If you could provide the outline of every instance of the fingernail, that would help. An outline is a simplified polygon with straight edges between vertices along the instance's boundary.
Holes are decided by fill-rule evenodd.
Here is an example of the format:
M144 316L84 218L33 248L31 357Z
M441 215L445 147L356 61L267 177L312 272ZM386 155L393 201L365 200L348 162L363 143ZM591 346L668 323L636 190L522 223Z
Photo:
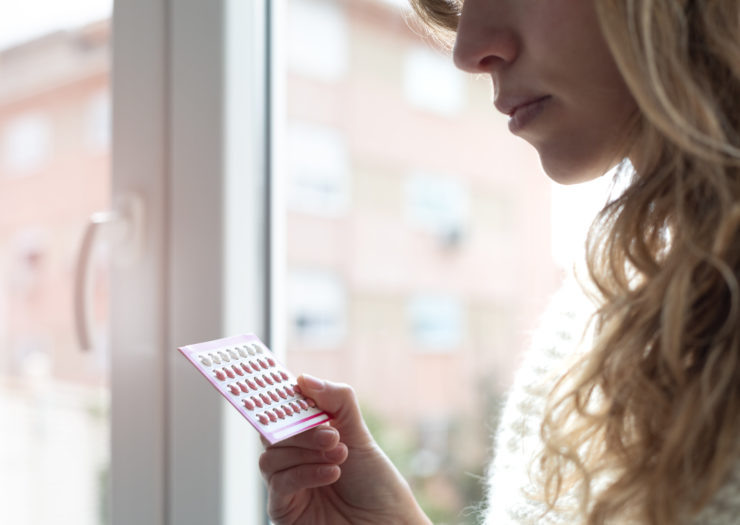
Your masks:
M345 449L340 446L336 447L324 453L325 458L330 461L338 461L345 456Z
M317 468L317 472L319 477L323 479L328 478L335 476L338 468L339 467L331 465L332 466L321 466Z
M315 438L317 444L321 447L326 447L334 443L336 439L336 430L329 428L325 428L317 431Z
M305 387L311 390L315 391L322 390L325 385L324 381L317 378L308 374L302 374L303 383Z

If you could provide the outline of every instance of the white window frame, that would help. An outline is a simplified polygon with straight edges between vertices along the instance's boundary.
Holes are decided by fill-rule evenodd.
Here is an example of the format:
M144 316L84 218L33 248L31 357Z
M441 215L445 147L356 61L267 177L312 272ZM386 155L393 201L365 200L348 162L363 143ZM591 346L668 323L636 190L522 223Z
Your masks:
M113 270L111 307L112 373L111 519L114 525L146 524L179 525L266 523L256 457L261 447L256 436L176 351L177 346L249 330L257 333L269 343L269 213L268 99L265 60L268 38L270 0L128 0L115 2L113 21L112 102L113 196L135 192L143 197L145 218L143 254L136 263Z

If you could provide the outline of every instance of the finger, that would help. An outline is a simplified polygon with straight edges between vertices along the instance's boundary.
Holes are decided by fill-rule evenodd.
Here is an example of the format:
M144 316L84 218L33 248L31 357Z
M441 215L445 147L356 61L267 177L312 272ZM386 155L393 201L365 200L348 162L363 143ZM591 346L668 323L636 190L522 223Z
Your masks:
M259 457L259 467L265 479L269 481L269 479L274 473L303 465L316 464L334 464L338 465L342 463L347 459L348 451L346 445L340 443L335 447L328 450L317 450L293 447L269 448Z
M329 413L333 418L331 425L339 429L343 442L350 446L363 445L371 443L372 439L362 417L355 392L349 385L322 380L306 374L302 374L297 379L299 389L302 395L313 399L321 409Z
M326 464L302 465L274 473L268 480L269 511L271 515L279 515L285 512L290 506L296 493L302 490L321 487L332 484L338 480L341 474L340 467Z
M332 427L326 424L311 429L274 444L271 444L264 439L262 441L265 448L293 447L310 449L327 450L336 446L340 439L338 431Z

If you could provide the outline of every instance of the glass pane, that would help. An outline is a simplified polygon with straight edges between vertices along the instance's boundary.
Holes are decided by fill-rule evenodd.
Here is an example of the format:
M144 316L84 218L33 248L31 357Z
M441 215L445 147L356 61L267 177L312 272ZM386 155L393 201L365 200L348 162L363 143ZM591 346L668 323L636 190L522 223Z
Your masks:
M77 253L89 214L109 208L110 172L109 168L110 102L108 76L111 0L27 0L19 3L6 2L0 20L0 150L0 292L0 495L0 523L27 525L58 523L81 525L107 523L107 485L109 456L106 257L102 248L93 259L93 349L82 353L75 338L72 295Z
M533 149L507 132L506 120L492 108L489 80L456 72L449 56L435 49L407 24L402 0L288 0L285 12L286 88L283 150L277 153L285 166L286 316L277 328L287 334L287 358L292 368L354 385L378 440L407 477L434 523L474 523L463 510L480 501L482 489L479 478L488 462L497 409L538 318L568 265L551 234L553 192Z

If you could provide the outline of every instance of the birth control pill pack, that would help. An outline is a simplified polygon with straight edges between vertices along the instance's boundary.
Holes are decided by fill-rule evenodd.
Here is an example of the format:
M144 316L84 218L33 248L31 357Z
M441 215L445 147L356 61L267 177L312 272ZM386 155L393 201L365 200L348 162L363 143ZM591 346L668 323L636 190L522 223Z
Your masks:
M255 334L246 334L185 346L178 349L247 420L271 445L328 421L330 416L316 407L314 400L303 396L297 388L295 378Z

